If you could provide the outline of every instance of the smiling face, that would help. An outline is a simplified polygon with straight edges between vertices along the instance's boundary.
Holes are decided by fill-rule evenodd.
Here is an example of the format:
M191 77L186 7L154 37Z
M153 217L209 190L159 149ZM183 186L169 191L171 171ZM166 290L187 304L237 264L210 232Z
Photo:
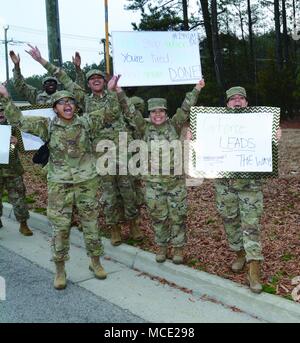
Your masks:
M49 80L43 83L45 84L43 85L44 89L46 92L46 93L50 95L55 93L57 89L57 82L54 80Z
M152 123L152 124L156 125L160 125L164 123L167 119L167 115L165 109L159 108L155 109L150 111L150 119Z
M93 94L98 94L96 95L102 94L103 90L104 90L105 82L104 78L102 76L98 75L94 74L96 75L92 75L88 80L88 86L91 90Z
M246 98L243 95L237 94L230 97L227 103L227 107L234 109L237 108L244 108L248 106L248 102Z
M76 107L75 99L66 97L59 100L55 103L54 110L57 114L59 118L63 119L65 121L70 121L73 119Z

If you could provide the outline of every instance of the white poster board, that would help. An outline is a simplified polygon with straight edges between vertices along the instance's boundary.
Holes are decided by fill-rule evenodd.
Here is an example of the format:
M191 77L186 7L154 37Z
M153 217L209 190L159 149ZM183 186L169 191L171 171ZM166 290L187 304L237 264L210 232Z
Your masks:
M24 117L25 116L42 117L49 118L52 120L56 115L52 108L32 108L34 109L24 110L21 109L21 111Z
M31 134L22 132L22 139L25 151L29 151L38 150L44 143L44 141L38 137Z
M226 173L272 173L274 164L272 144L274 129L274 113L268 112L253 113L246 110L242 113L220 113L220 111L206 113L199 113L194 116L194 133L196 138L193 144L196 160L194 164L197 171L201 172L205 177L210 178L221 177ZM209 109L213 111L213 107Z
M10 148L11 130L11 126L9 125L0 125L0 164L9 164L9 152Z
M198 32L180 31L152 31L126 32L112 31L113 59L114 75L120 74L119 86L145 86L168 85L196 84L202 77L198 36Z

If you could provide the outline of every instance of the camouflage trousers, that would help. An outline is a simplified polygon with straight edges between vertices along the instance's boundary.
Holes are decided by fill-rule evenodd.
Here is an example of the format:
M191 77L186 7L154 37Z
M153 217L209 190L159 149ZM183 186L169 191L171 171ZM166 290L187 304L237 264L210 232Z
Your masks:
M18 222L26 221L29 217L29 213L27 205L25 201L26 194L26 190L22 176L8 176L4 177L0 177L0 218L2 215L3 210L2 199L4 189L6 189L8 193L8 198L13 207L14 214Z
M69 240L73 207L76 206L83 229L83 235L88 256L99 256L103 254L103 249L98 221L99 211L99 177L76 184L63 184L48 182L48 202L47 215L53 227L52 247L53 259L54 262L64 261L69 259L69 250L70 244Z
M133 176L133 182L134 188L136 195L136 202L139 207L145 204L145 191L143 182L141 177L139 176Z
M256 260L263 260L261 243L260 240L260 221L263 210L263 197L261 180L233 179L231 180L217 180L215 183L217 208L223 220L226 233L230 248L234 251L239 251L244 250L246 253L246 257L247 261Z
M131 176L110 175L106 175L101 177L101 184L103 193L102 198L104 212L106 224L111 225L115 225L127 221L131 220L137 217L139 213L136 201L136 195Z
M168 181L156 182L146 181L145 187L146 189L146 194L145 199L152 222L155 233L155 242L160 246L166 246L170 244L174 247L182 247L186 242L186 228L187 206L187 192L184 179L169 178Z

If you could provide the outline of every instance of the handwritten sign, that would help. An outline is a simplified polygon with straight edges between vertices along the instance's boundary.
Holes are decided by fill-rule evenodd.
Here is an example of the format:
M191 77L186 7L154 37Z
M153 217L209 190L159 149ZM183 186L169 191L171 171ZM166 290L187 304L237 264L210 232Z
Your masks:
M116 31L112 33L114 74L120 74L121 76L119 83L122 86L144 86L167 85L194 84L202 78L202 76L199 47L198 32L192 32L178 31L172 32L168 31L160 32L156 31L134 32L124 32Z
M194 124L193 133L196 138L194 142L195 160L195 166L196 170L202 172L203 176L208 178L223 177L230 177L230 173L240 173L239 177L251 177L251 173L274 173L273 169L274 163L278 163L274 159L273 143L276 129L274 125L275 117L272 111L265 110L256 112L248 111L244 109L243 113L229 113L227 108L224 109L224 113L220 113L220 108L215 109L213 114L213 108L208 108L209 113L203 113L206 108L198 108L203 110L196 114L198 107L194 107Z
M0 125L0 164L9 164L9 154L10 146L11 130L11 126L7 125Z
M53 119L55 116L56 118L56 114L52 108L43 108L32 106L27 106L28 109L24 110L25 109L20 108L22 112L23 116L42 117Z

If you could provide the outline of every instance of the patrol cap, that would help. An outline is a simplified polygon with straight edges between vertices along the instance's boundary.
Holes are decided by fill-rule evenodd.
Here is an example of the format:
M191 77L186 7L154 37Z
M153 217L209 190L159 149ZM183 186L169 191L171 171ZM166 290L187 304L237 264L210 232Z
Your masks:
M245 97L246 99L247 97L247 96L245 88L238 86L236 86L231 88L226 91L226 96L227 102L232 96L236 95L240 95Z
M148 100L148 111L151 111L157 109L167 109L167 100L163 98L152 98Z
M137 110L138 110L142 113L144 113L145 109L145 102L142 98L135 96L131 97L130 100L131 104L133 104Z
M100 70L96 69L93 69L91 70L86 73L86 78L88 82L89 78L93 76L94 75L98 75L105 79L105 75L106 77L105 73Z
M56 103L61 99L66 98L70 98L75 100L75 99L74 95L71 92L64 90L60 91L58 91L53 94L52 97L52 106L55 107Z
M43 84L47 82L48 81L55 81L58 85L58 81L55 77L51 76L46 76L48 77L43 78L42 82Z

